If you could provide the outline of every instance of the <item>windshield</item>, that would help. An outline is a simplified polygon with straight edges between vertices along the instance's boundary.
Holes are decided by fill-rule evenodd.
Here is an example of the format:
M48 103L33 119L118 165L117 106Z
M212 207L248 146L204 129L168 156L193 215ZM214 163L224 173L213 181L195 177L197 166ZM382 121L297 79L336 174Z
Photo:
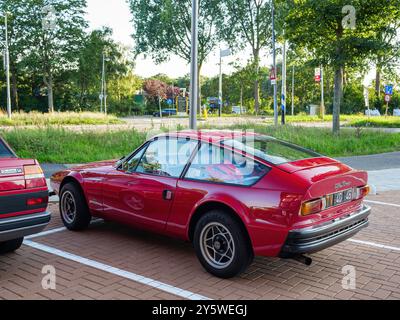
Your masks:
M306 149L272 138L264 136L244 136L234 139L226 140L221 143L224 145L245 152L250 155L257 157L273 164L278 165L299 160L320 157L321 155Z
M0 142L0 158L10 158L14 157L14 155L4 143L1 139Z

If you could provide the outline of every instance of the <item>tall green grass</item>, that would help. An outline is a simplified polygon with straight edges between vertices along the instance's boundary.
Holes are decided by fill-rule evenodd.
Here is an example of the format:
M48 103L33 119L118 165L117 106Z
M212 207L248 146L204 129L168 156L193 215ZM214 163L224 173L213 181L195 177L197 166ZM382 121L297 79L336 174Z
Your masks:
M12 114L12 118L10 120L5 113L0 110L0 126L32 126L67 125L90 125L113 124L120 124L124 122L111 115L105 115L101 113L87 112L59 112L49 113L31 112L27 113L23 112L17 112Z
M60 128L49 128L27 129L16 129L0 131L0 135L4 137L15 151L19 157L26 158L34 158L43 163L83 163L111 159L116 159L133 151L145 140L146 136L144 133L140 133L134 130L98 132L76 132L67 130Z
M37 159L41 162L54 163L83 163L108 159L116 159L133 151L146 140L146 134L132 129L117 131L95 131L76 132L54 127L26 129L17 128L0 131L0 135L5 138L20 157ZM374 154L395 151L400 151L400 133L389 133L359 129L342 129L339 137L333 136L330 129L298 127L291 126L279 127L248 124L229 126L218 129L253 130L258 133L269 135L308 148L325 155L333 157ZM217 127L203 126L202 129L213 129Z
M390 116L386 117L373 117L369 118L365 117L362 119L356 119L350 122L348 125L354 127L364 127L385 128L400 128L400 117L397 117Z

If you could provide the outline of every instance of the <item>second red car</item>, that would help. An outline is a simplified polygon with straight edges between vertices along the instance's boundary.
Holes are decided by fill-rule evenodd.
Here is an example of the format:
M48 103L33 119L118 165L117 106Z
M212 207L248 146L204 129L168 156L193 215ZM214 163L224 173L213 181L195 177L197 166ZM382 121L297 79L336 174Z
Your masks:
M82 230L88 226L93 216L116 221L193 242L199 259L206 270L219 277L226 278L235 276L246 270L256 255L296 259L308 264L312 262L305 254L317 252L351 237L368 225L369 208L362 203L369 190L366 172L355 170L333 159L325 157L303 148L262 135L224 131L184 131L161 135L151 139L131 154L118 161L108 161L89 164L56 173L52 178L52 186L60 197L60 210L63 223L71 230Z

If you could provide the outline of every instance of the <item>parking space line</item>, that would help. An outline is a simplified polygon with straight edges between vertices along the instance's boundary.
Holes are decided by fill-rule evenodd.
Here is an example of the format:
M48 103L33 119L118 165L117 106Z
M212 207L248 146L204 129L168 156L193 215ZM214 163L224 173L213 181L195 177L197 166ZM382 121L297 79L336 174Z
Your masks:
M194 300L211 300L210 298L194 293L190 291L184 290L162 282L149 278L124 270L110 266L94 260L89 259L73 254L42 244L28 240L24 240L24 244L32 248L51 254L61 257L65 259L79 263L105 272L113 274L132 281L137 282L174 295L181 297L185 299Z
M363 200L368 203L382 205L396 207L400 208L400 205L399 204L395 204L383 202L377 201L367 200Z
M359 244L370 246L383 249L391 250L396 251L400 251L400 247L389 246L372 242L359 240L353 239L348 239L347 241Z
M26 240L29 240L45 236L53 234L60 232L65 231L68 229L64 227L59 227L61 228L52 229L36 234L29 236L25 237Z

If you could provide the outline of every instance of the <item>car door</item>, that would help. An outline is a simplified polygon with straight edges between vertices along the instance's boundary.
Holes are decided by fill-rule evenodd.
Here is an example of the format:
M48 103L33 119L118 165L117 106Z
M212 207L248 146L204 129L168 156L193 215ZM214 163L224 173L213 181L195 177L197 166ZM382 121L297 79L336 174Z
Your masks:
M107 175L103 188L104 215L110 219L117 220L155 231L164 231L176 190L177 182L197 145L197 141L182 139L163 137L150 142L126 161L121 167L114 170Z

